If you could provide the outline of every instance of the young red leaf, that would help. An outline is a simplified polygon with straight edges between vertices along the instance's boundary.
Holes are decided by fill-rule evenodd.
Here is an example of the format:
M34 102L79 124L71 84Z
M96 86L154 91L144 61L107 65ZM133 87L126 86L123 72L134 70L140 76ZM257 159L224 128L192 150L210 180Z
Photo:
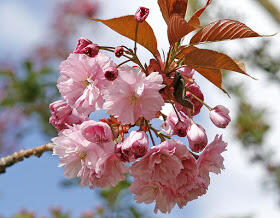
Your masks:
M234 20L226 19L222 19L224 20L219 20L211 23L207 25L200 30L194 35L190 41L190 44L196 44L202 42L212 42L216 41L229 40L241 38L258 37L262 36L252 30L244 24L240 22Z
M184 57L184 63L189 66L192 67L200 67L210 69L215 69L222 70L220 69L226 70L235 71L243 74L249 76L244 70L244 67L240 67L238 62L237 64L233 59L232 59L228 56L222 53L220 53L216 51L205 49L200 49L193 46L191 46L186 48L190 50L189 51L188 53L187 51Z
M164 19L167 24L169 23L169 21L170 17L174 14L178 14L180 17L184 18L186 13L187 8L188 0L158 0L158 4L160 8Z
M103 23L104 24L113 30L126 37L132 40L135 40L135 33L137 21L135 19L134 15L127 15L129 16L124 16L122 17L105 20L97 19L92 19L92 20ZM151 27L151 26L145 21L141 23L139 23L138 29L137 42L146 48L155 55L158 54L157 45L157 41L152 28Z
M193 46L188 46L190 47L183 48L176 58L184 58L184 64L188 65L197 71L215 85L221 89L226 92L222 87L222 78L221 69L226 70L235 71L243 74L249 76L245 71L245 65L240 61L231 59L230 57L222 53L217 52L212 50L204 49L200 49Z
M192 21L196 26L193 26L191 25L187 22L181 16L177 14L173 14L170 19L169 21L168 28L168 39L170 44L172 45L178 41L183 37L194 30L197 29L197 22L196 23L193 19Z
M167 0L158 0L158 4L160 8L162 15L166 23L168 24L169 20L169 1Z
M210 69L198 67L193 68L199 73L206 78L216 86L222 90L223 92L227 93L227 91L226 90L222 88L222 74L221 70L217 69Z
M170 15L174 14L178 14L179 15L183 18L185 18L188 2L188 0L175 0L171 1L173 0L169 1L171 2L170 7L170 13L169 13Z

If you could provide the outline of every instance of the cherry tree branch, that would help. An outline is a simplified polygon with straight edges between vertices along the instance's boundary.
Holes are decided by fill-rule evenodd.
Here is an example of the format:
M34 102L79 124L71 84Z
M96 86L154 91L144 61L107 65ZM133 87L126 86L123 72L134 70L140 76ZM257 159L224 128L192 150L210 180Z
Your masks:
M23 149L8 156L4 157L0 159L0 174L3 173L5 173L7 167L9 167L20 161L24 160L24 158L28 158L32 156L37 156L38 158L45 152L54 150L53 149L53 144L51 143L45 143L47 144L30 149Z

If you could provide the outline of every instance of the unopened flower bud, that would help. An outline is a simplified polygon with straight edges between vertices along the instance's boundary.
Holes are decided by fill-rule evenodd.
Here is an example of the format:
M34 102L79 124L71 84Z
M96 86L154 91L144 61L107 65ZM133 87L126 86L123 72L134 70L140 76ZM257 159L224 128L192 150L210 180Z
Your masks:
M93 43L88 39L84 37L81 37L78 41L77 45L74 51L72 52L75 53L81 53L84 48L89 45Z
M116 57L121 58L119 57L123 56L124 52L124 50L122 46L117 46L119 47L116 47L114 52Z
M217 105L217 106L213 108L210 112L210 118L214 125L215 125L220 128L226 128L229 123L231 120L230 116L229 115L229 110L225 107L221 105Z
M85 120L87 120L87 118L79 114L75 111L73 111L69 104L64 100L59 100L50 104L49 106L51 114L49 121L58 131L60 131L69 127L67 126L71 126L74 124L80 124Z
M81 54L85 54L90 57L94 57L98 54L99 50L99 46L96 44L91 44L82 49Z
M199 152L203 150L206 146L208 142L207 136L204 128L202 127L198 124L193 123L190 128L189 128L187 132L187 136L189 143L190 149L195 152Z
M91 121L86 122L82 124L82 135L89 141L95 143L102 143L111 142L113 137L112 132L110 127L107 123L90 120Z
M149 142L147 134L143 131L132 131L127 139L122 143L117 145L116 148L116 155L123 161L132 162L136 160L138 158L143 157L146 153L148 149L149 145Z
M145 21L149 14L149 9L144 7L139 7L135 14L135 18L137 22L141 22Z
M106 69L105 70L104 75L106 79L110 81L114 81L118 76L118 69L114 67L110 67Z

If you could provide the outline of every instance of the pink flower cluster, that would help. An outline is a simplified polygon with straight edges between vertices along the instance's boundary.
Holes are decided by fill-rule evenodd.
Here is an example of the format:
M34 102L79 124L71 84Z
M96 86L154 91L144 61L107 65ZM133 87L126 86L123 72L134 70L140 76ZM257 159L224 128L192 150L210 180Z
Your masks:
M221 154L225 149L226 143L222 141L222 137L216 136L215 140L210 144L206 148L202 155L197 159L193 156L183 143L172 139L163 142L157 146L152 147L143 158L132 165L129 170L130 174L134 177L134 181L129 189L133 193L135 194L135 200L139 203L148 203L155 202L155 214L159 210L163 213L170 212L173 207L177 204L181 208L186 205L189 201L196 199L197 197L206 193L208 186L210 182L209 175L210 172L219 173L224 168L223 163L223 158Z
M229 110L221 105L212 108L205 103L203 94L198 84L192 79L195 71L187 66L183 66L170 73L164 72L166 62L159 60L152 59L149 66L142 65L136 53L136 47L133 51L125 46L107 47L98 46L85 38L80 38L76 48L60 66L60 74L57 85L59 91L64 99L55 102L50 105L51 113L50 123L59 131L58 136L53 139L54 147L53 153L59 156L60 160L59 166L64 166L65 176L69 178L80 177L81 186L89 186L89 188L114 186L120 181L125 179L126 172L134 179L129 189L135 196L135 200L139 203L150 203L155 202L155 214L159 210L163 213L169 212L176 204L181 208L191 201L206 193L210 181L209 172L220 173L224 167L221 153L225 151L227 145L218 134L213 142L209 144L205 129L201 125L194 122L193 117L200 113L203 104L210 110L210 119L218 128L224 128L230 123ZM135 15L137 27L148 17L149 10L145 8L140 8ZM95 121L89 119L90 115L98 110L105 110L109 117ZM117 65L110 57L100 50L111 52L118 58L127 58L127 60ZM150 122L154 119L162 120L161 129L156 129ZM172 104L173 108L167 115L163 113L162 108L165 104ZM181 142L172 138L173 136L186 137L189 142L188 146ZM126 62L134 62L136 65L127 65ZM162 142L155 141L155 136Z
M64 166L65 170L64 175L68 178L80 177L82 186L89 186L89 188L114 186L120 181L125 179L125 174L128 170L128 169L121 160L118 159L115 153L115 146L111 129L109 125L105 123L88 120L79 125L76 125L60 132L59 137L53 138L53 142L57 145L54 148L53 154L58 155L60 158L59 166Z

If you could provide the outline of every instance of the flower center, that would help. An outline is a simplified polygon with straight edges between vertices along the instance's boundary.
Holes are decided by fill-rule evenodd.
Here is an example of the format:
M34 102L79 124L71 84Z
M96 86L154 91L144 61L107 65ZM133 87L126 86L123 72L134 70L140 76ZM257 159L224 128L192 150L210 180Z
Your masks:
M94 79L90 78L86 78L88 79L84 80L84 85L85 87L83 88L86 88L93 83Z
M131 105L140 100L139 99L138 96L137 98L134 92L133 95L132 93L129 99L129 104Z
M85 159L87 155L87 154L84 150L83 152L79 152L79 156L81 160L85 160Z

